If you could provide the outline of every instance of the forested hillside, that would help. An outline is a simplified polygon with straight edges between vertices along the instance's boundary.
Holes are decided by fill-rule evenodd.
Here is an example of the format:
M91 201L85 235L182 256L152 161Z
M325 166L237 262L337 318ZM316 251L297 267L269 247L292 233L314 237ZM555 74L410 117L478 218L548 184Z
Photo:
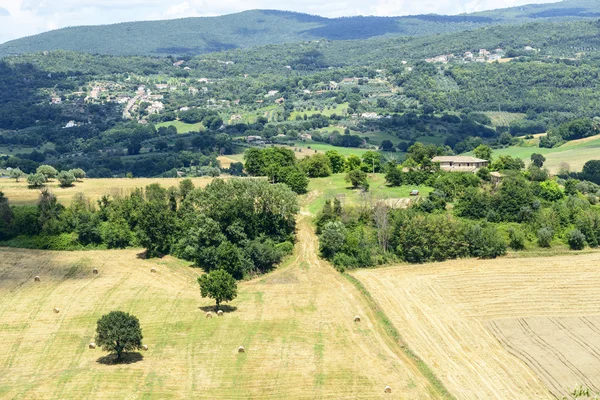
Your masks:
M424 15L400 17L353 17L333 19L297 13L266 10L257 10L217 17L191 18L175 20L125 23L103 26L70 27L8 42L0 46L0 57L40 51L66 50L96 54L163 56L167 55L190 56L231 49L323 39L332 40L351 40L395 36L424 36L470 30L490 25L523 23L534 21L558 21L580 19L591 19L600 17L600 4L590 0L570 0L557 3L519 7L474 14L452 16L434 15Z

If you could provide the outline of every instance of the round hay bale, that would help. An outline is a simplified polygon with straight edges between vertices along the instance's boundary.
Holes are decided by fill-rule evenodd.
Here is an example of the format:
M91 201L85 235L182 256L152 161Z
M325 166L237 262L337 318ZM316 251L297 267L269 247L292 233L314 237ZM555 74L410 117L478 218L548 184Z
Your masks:
M89 349L94 349L96 348L96 344L92 342L92 343L89 344Z
M41 280L39 276L35 276L34 281L36 282L40 282Z
M98 271L95 267L92 271L93 274L97 275L98 273Z
M156 273L157 272L155 268L151 268L151 272L150 270L151 273Z
M361 322L361 320L360 316L355 316L354 321L355 322Z
M53 312L54 310L54 313L59 313L60 311L60 309L58 308L54 308Z
M211 312L207 312L206 314L206 318L212 318L212 313Z
M238 353L245 353L245 348L242 346L241 345L238 349Z
M224 315L224 312L222 310L218 310L217 315L220 317Z
M148 346L147 345L143 345L142 348L145 352L146 351L148 350Z
M391 391L391 387L387 386L386 385L384 392L387 393L391 393L392 389Z

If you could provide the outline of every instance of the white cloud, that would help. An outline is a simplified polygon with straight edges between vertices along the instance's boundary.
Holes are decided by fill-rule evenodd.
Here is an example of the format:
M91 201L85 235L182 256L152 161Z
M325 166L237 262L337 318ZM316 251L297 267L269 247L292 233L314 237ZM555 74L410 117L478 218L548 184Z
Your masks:
M543 3L554 2L558 0L373 0L334 0L330 1L316 0L0 0L0 43L13 39L67 26L105 24L129 21L220 15L252 9L273 9L295 11L331 17L359 15L393 16L430 13L447 14L456 14L525 4L533 2Z

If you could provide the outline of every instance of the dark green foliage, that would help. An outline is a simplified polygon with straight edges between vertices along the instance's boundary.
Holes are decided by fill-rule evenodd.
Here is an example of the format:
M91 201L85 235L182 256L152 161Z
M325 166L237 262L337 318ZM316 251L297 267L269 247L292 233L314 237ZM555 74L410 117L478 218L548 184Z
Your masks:
M316 154L309 157L305 157L301 162L299 166L302 171L311 178L315 178L324 177L330 176L332 172L332 167L330 159L327 155L323 154Z
M347 173L345 180L351 184L353 188L360 188L366 191L369 189L369 184L367 178L367 174L363 171L356 169Z
M323 226L320 238L320 250L322 255L326 258L332 258L343 248L346 238L347 232L343 223L338 221L339 222L329 222Z
M470 188L478 188L482 180L476 175L471 173L443 173L434 181L433 187L446 194L449 201L452 201L456 198L461 198L464 192Z
M567 233L567 241L571 250L583 250L585 246L586 242L586 237L580 230L576 229L575 229Z
M125 248L131 245L133 239L133 235L126 220L124 218L115 216L110 218L112 219L102 225L101 230L102 241L106 244L109 249L118 248Z
M496 228L489 226L482 226L477 224L471 226L467 229L465 237L470 247L469 251L471 256L487 259L497 258L498 257L506 254L506 244Z
M534 153L531 156L531 160L533 165L537 166L538 168L542 168L546 159L542 154Z
M273 148L262 149L252 148L247 150L244 155L246 172L253 176L267 176L272 183L283 183L289 186L295 192L299 194L306 193L306 189L308 185L308 179L303 171L298 166L293 151L280 147L271 147ZM322 164L318 158L313 172L318 173L327 172L327 162L324 170L318 166Z
M492 200L490 195L486 192L475 188L467 189L456 203L455 208L456 215L465 218L476 220L486 218L490 209Z
M325 153L325 154L329 159L331 165L331 169L333 174L344 172L345 168L345 157L334 150L330 150Z
M492 160L492 149L488 146L483 144L475 148L473 152L476 158L487 160L491 162Z
M125 312L117 311L113 311L99 318L97 323L95 343L105 351L116 354L118 362L122 361L123 353L141 349L143 336L138 318Z
M234 300L237 296L237 283L233 276L224 270L214 270L207 274L199 277L197 281L200 287L202 297L208 297L215 300L217 309L219 308L222 302L228 302Z
M395 227L397 247L396 250L399 256L409 262L414 263L421 263L429 261L441 261L455 258L466 257L469 253L469 246L465 239L465 228L464 224L445 215L438 215L422 216L418 215L407 220L401 222Z
M508 231L509 239L509 247L514 250L517 251L525 249L525 242L526 238L524 233L518 228L511 227Z

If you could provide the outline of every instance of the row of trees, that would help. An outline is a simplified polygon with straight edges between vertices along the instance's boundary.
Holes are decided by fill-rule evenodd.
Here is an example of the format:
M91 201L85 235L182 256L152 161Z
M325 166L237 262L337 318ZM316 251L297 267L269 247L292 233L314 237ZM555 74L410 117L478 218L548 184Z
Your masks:
M468 257L494 258L505 254L508 248L522 250L529 246L548 247L562 243L577 251L587 246L596 247L600 245L600 186L592 182L569 179L552 178L543 167L545 158L535 153L527 170L504 170L501 184L494 184L489 178L489 171L481 170L477 174L453 172L449 173L433 169L416 169L412 172L399 170L396 166L388 170L388 177L399 174L402 178L399 184L415 184L407 181L423 174L425 182L434 188L428 196L415 201L407 210L393 210L384 202L373 201L366 197L359 207L342 207L338 200L327 202L317 219L317 231L320 235L320 249L322 254L340 268L365 267L398 259L410 262L440 261L453 258ZM592 170L599 162L593 161L587 164L587 170Z
M273 185L262 179L251 179L224 181L217 179L203 189L195 189L190 179L182 181L179 187L166 189L156 184L137 190L127 197L104 197L95 204L78 194L67 208L61 205L48 190L43 190L37 207L25 206L10 207L6 198L1 197L0 240L13 240L17 246L57 249L69 249L85 247L120 248L139 246L146 248L149 257L165 254L171 254L192 262L208 271L223 269L239 280L249 274L267 272L293 249L295 222L295 216L298 211L296 196L286 185L278 184Z

